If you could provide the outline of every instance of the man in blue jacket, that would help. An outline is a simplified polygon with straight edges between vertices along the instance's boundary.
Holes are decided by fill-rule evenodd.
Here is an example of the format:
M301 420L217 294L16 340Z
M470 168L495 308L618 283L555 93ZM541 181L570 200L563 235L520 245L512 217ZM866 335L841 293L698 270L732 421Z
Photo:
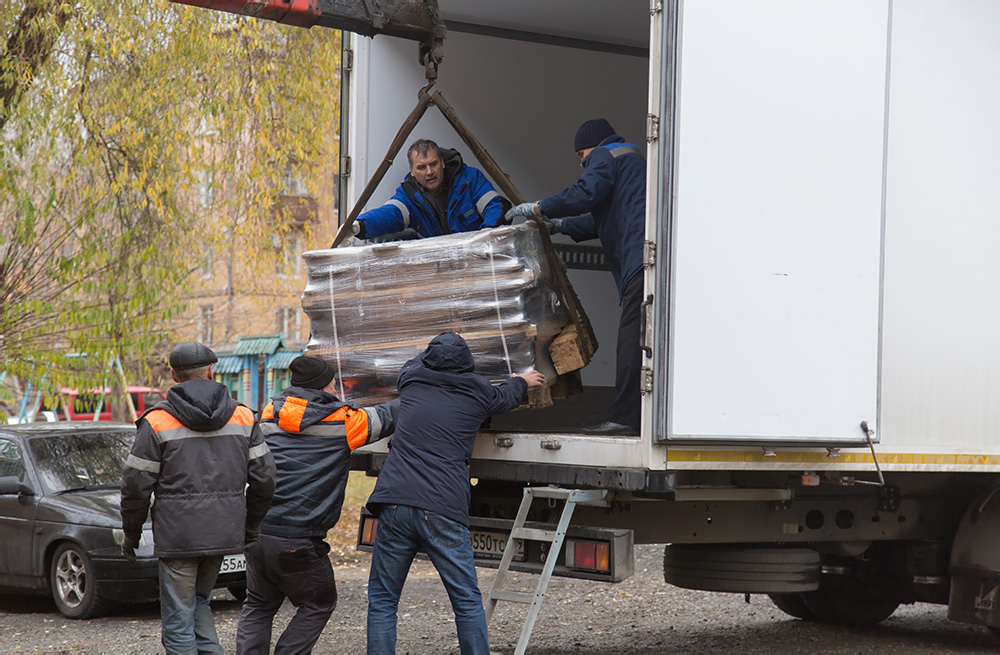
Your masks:
M401 403L395 437L367 506L379 519L373 551L368 592L367 642L369 655L395 654L397 611L401 591L415 553L421 548L434 564L448 593L454 612L460 648L463 655L489 653L486 621L478 585L469 528L469 506L471 501L469 466L476 434L486 417L512 410L524 400L528 389L544 385L544 376L536 371L514 376L494 388L487 379L474 373L474 361L466 342L456 333L444 333L434 338L424 352L402 366L397 383Z
M353 450L388 436L394 431L399 403L398 399L365 409L343 402L333 395L336 384L334 367L320 358L299 356L290 363L291 385L265 407L259 425L277 466L277 483L271 506L260 526L259 541L247 548L247 596L238 625L235 648L238 655L269 655L273 619L286 597L298 609L275 645L274 653L310 654L336 606L337 594L335 578L324 539L340 518Z
M616 393L603 424L582 430L590 434L638 434L640 422L640 311L643 289L642 256L645 231L646 163L639 148L624 141L604 118L585 121L577 131L574 146L585 172L575 184L538 202L523 203L511 209L506 216L508 222L517 216L540 215L550 219L550 232L568 234L577 242L599 237L619 293L621 308L616 354Z
M484 227L494 227L503 220L506 200L499 196L485 176L478 169L465 165L459 152L452 149L441 149L433 140L419 139L410 146L407 153L410 171L391 199L384 205L360 215L352 226L353 235L363 239L398 233L410 228L421 238L478 230Z

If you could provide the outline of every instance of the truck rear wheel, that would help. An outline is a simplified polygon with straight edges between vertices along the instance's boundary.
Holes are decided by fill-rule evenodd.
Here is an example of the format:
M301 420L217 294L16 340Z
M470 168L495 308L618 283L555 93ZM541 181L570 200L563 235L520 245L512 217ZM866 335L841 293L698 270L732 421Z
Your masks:
M816 619L803 600L801 594L768 594L768 596L775 606L787 615L803 620L811 621Z
M860 626L877 624L891 616L900 603L900 599L894 594L889 585L881 585L865 582L852 575L824 575L818 590L801 594L801 598L805 606L817 621L829 623Z

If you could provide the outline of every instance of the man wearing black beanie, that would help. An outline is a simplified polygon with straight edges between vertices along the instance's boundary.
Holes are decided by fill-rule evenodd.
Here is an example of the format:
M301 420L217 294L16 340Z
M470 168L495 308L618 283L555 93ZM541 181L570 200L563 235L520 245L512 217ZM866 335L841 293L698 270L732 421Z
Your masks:
M350 465L350 451L393 434L398 414L399 399L363 409L334 397L337 371L322 358L299 356L290 363L291 385L265 407L259 425L277 466L277 481L271 507L261 523L259 543L247 549L247 595L237 628L237 654L269 654L273 619L286 596L298 609L276 644L274 653L310 653L336 606L337 594L334 574L328 555L330 546L323 540L340 518Z
M640 310L643 287L642 256L645 232L646 162L639 148L624 141L604 118L585 121L579 128L574 139L574 148L585 171L574 185L536 202L523 203L512 208L505 217L508 223L517 216L540 215L549 219L550 232L567 234L578 242L599 237L619 293L621 308L616 355L616 394L603 424L582 430L589 434L637 434L640 423Z

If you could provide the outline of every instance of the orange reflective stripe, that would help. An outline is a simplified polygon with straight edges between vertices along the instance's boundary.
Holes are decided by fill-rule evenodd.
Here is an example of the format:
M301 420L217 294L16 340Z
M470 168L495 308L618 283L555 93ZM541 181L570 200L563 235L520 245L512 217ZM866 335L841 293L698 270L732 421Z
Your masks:
M265 408L262 413L261 420L267 420L273 418L273 402L269 402Z
M228 422L246 426L252 426L254 422L253 412L247 407L240 405L236 409Z
M369 431L368 420L368 416L366 412L362 410L352 410L348 407L343 407L332 415L337 416L343 414L343 420L345 424L346 434L349 447L352 450L362 447L367 443Z
M184 427L180 421L164 410L153 410L144 417L156 433L167 430L180 428Z
M307 400L293 397L287 397L279 410L278 423L278 427L283 430L290 432L299 432L302 419L307 405Z

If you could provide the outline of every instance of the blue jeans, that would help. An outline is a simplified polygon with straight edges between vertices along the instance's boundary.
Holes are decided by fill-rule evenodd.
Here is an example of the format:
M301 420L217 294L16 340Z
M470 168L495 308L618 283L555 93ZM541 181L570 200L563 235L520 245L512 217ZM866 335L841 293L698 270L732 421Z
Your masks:
M402 589L413 559L419 548L426 553L437 570L449 596L454 613L461 653L467 655L489 654L487 627L475 567L469 529L465 525L436 513L403 505L388 505L381 510L373 552L368 591L369 603L367 621L367 651L369 655L395 654L397 610Z
M168 655L224 655L216 630L209 603L209 597L217 579L223 555L188 558L159 558L159 577L162 624L162 643Z

